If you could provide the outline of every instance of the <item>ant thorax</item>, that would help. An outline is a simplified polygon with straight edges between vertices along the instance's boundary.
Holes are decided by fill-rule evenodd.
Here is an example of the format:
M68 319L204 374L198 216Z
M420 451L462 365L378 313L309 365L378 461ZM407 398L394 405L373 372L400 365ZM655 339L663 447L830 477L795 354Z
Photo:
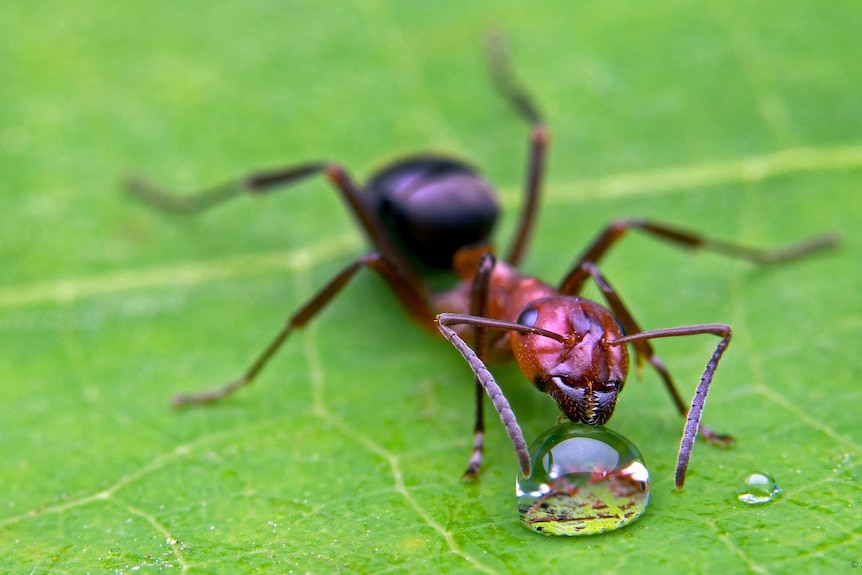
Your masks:
M521 274L505 262L497 261L488 284L487 307L484 315L507 321L517 321L523 310L535 301L550 297L557 293L552 286L534 277ZM470 314L476 311L471 308L473 286L477 263L468 264L464 261L471 258L476 251L472 248L467 248L456 254L455 269L463 279L453 289L433 294L432 301L435 309L440 313L444 312ZM512 359L512 349L510 345L510 332L497 330L487 332L489 353L494 361L507 361ZM463 337L468 337L473 328L466 325L459 325L452 328Z

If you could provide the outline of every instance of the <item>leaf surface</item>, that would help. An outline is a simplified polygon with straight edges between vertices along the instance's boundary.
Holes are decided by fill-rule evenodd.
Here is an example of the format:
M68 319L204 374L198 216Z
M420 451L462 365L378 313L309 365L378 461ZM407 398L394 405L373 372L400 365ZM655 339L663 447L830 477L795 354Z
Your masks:
M342 4L252 1L228 7L198 2L49 2L6 5L0 18L0 195L0 546L0 571L13 573L548 572L585 568L600 572L800 573L843 569L860 558L860 334L862 124L858 10L850 3L727 2L710 8L669 1L635 7L616 3L503 3L492 8L458 2ZM517 69L545 112L553 136L542 216L525 270L555 282L607 221L641 215L754 246L777 246L830 230L843 234L840 250L763 270L715 255L686 253L634 233L609 255L602 267L645 329L727 321L736 334L714 382L704 422L738 439L730 451L697 444L684 492L673 491L673 470L682 425L654 372L632 375L610 426L639 445L653 473L653 496L646 516L621 532L576 540L540 538L519 526L512 484L517 465L499 422L490 413L485 470L475 486L458 482L471 448L472 378L454 350L410 324L378 278L363 274L306 330L291 339L255 385L213 408L173 411L168 402L174 392L204 389L235 377L275 334L286 317L365 247L353 223L324 181L215 209L197 218L168 217L147 210L120 194L120 177L137 170L186 193L236 177L253 169L321 159L339 160L361 179L387 158L425 148L470 157L499 188L507 216L499 235L505 244L520 202L527 131L493 90L484 67L480 37L493 26L508 31ZM555 424L554 406L510 366L493 366L529 439ZM688 398L716 341L706 336L655 343ZM735 500L741 474L757 470L773 473L783 493L770 505L748 506Z

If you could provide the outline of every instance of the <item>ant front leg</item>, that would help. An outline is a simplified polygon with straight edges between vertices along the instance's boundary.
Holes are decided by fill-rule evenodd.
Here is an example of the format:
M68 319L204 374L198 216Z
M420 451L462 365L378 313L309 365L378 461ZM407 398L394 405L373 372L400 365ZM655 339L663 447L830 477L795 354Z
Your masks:
M458 351L471 368L478 382L487 394L499 415L517 455L523 476L529 476L531 472L530 455L522 432L508 401L482 359L477 354L457 333L451 326L458 325L466 325L475 327L528 334L534 334L549 338L561 343L570 343L570 338L545 329L518 323L468 315L449 313L442 313L437 316L436 321L437 327L443 335Z
M491 253L486 253L481 256L477 270L474 276L471 291L471 315L482 317L487 316L488 298L491 278L495 265L495 258ZM475 382L475 401L476 405L473 449L469 463L463 477L466 480L471 481L478 477L481 465L484 448L484 388L477 375ZM487 355L487 339L485 335L485 330L482 326L474 325L474 349L479 360L484 363Z
M569 274L562 282L560 292L574 294L581 292L583 283L590 275L583 266L587 262L598 263L608 250L631 229L637 229L649 235L683 247L706 250L758 264L771 264L796 259L837 246L841 239L835 234L827 234L815 237L774 250L765 250L705 237L697 233L679 229L665 224L639 219L621 219L613 222L604 229L579 258Z
M719 362L731 339L731 328L724 324L709 324L707 325L689 326L647 331L604 342L608 345L614 346L657 338L685 336L704 334L713 334L722 338L712 355L702 375L689 409L686 415L686 422L681 440L675 477L675 485L678 490L683 487L694 443L699 430L703 432L700 421L710 385Z
M700 424L701 415L709 388L719 361L731 338L731 328L724 324L713 324L646 331L642 330L612 286L594 264L588 261L581 264L570 276L577 272L592 277L602 292L609 306L624 328L627 335L619 339L606 341L607 345L622 345L630 342L635 350L639 365L646 358L659 374L677 409L686 420L678 458L676 477L676 488L682 487L695 438L699 432L710 443L726 446L734 443L731 435L719 434ZM722 337L705 370L689 407L684 403L668 371L656 354L649 340L657 338L696 335L699 334L712 334Z
M616 291L592 261L583 263L571 273L569 277L580 275L587 277L592 277L616 317L623 326L628 336L644 332ZM656 370L679 413L684 417L688 415L689 408L683 400L667 368L657 355L652 345L647 338L638 338L631 341L636 354L638 368L642 365L644 359ZM707 442L723 446L731 445L734 441L731 435L717 433L702 424L699 429L701 434ZM570 291L560 291L565 295L579 295ZM580 289L584 286L582 281L577 284Z
M284 327L245 372L238 378L223 386L203 392L176 395L174 399L174 405L179 406L210 403L228 396L245 386L250 385L294 330L301 329L310 321L341 291L360 269L366 267L382 276L411 317L419 323L427 327L433 326L434 318L425 298L425 294L414 289L413 285L399 274L397 269L378 253L371 253L356 260L340 272L296 312L289 319Z

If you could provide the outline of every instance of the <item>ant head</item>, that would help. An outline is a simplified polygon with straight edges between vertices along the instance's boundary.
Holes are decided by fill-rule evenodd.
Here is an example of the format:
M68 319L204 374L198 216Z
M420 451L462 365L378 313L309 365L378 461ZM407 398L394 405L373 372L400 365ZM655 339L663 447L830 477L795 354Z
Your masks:
M602 425L611 417L619 393L623 387L628 369L628 355L625 345L611 346L606 343L623 335L617 322L611 312L596 303L576 297L557 296L534 301L523 310L518 319L518 323L546 330L562 336L561 340L534 333L512 333L512 347L516 359L524 375L534 383L538 389L553 397L562 411L570 420L590 425Z

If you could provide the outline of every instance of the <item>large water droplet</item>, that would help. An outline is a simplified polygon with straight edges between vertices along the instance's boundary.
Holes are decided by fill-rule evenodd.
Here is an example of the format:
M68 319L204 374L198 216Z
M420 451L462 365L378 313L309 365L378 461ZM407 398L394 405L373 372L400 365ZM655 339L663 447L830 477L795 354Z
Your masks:
M780 492L778 485L774 479L767 473L763 472L756 472L747 474L741 478L741 487L737 498L744 503L753 504L758 504L767 503L773 501Z
M516 490L521 521L526 527L546 535L592 535L624 527L644 513L649 501L649 473L637 448L626 438L606 428L587 426L571 422L565 422L545 432L531 446L532 473L530 477L518 476Z

